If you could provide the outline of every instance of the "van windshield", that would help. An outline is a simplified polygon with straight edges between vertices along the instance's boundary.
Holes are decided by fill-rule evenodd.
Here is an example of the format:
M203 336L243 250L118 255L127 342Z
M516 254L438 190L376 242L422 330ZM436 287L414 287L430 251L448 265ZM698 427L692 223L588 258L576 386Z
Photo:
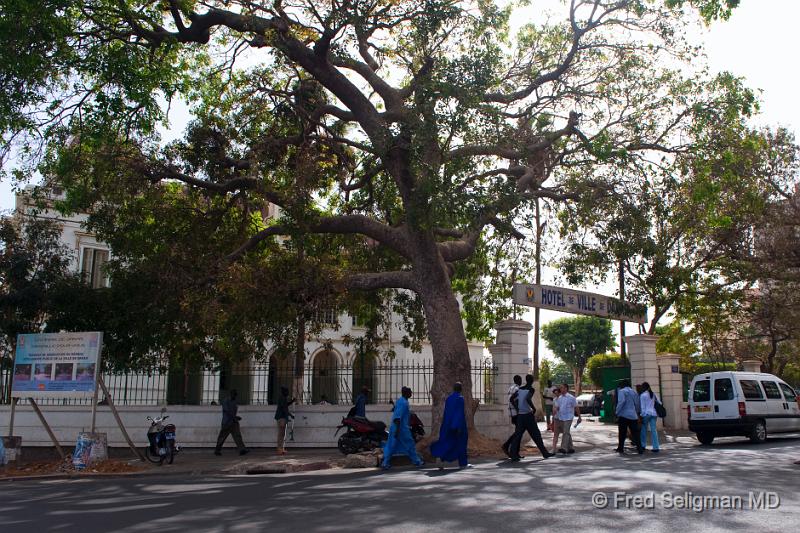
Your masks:
M796 401L796 394L794 390L789 386L785 384L781 383L779 385L783 391L786 401L791 402Z
M692 398L694 402L706 402L710 401L710 380L699 380L695 382Z

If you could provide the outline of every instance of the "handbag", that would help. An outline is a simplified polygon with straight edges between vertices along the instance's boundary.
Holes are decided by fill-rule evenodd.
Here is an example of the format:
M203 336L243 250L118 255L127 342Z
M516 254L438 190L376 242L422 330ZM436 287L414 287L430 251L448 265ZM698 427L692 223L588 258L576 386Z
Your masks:
M665 408L661 402L656 397L654 405L657 416L661 418L665 418L667 416L667 412Z

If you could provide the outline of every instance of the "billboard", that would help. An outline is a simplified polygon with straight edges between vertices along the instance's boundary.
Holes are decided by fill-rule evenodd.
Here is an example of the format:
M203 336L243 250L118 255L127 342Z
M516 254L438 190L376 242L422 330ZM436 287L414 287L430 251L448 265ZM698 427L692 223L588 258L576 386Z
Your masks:
M68 333L18 334L14 364L11 397L50 398L90 398L94 396L100 364L100 354L102 346L102 332L72 332Z
M647 309L643 306L603 295L565 288L545 285L525 284L514 284L513 289L513 300L514 304L554 310L567 313L580 314L637 323L647 323Z

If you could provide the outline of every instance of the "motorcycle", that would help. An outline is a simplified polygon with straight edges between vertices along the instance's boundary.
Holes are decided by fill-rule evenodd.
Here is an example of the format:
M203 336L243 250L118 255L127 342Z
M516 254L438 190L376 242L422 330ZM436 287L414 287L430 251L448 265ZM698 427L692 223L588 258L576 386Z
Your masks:
M379 447L383 447L384 443L388 438L386 424L380 421L371 421L361 416L345 416L338 427L335 435L344 428L347 428L346 432L339 438L337 446L341 453L346 455L363 451L370 451ZM409 428L415 443L422 439L425 434L424 425L418 416L412 412L409 419Z
M360 416L345 416L338 427L334 436L338 434L343 428L347 428L345 432L339 439L337 445L340 452L346 455L363 451L369 451L382 446L388 437L388 433L386 429L386 424L380 421L372 421Z
M169 464L173 463L175 455L180 451L180 447L176 444L176 426L172 424L166 424L162 423L170 416L165 415L166 408L162 408L161 415L155 418L147 416L147 420L150 421L150 426L147 432L147 436L149 444L145 449L145 456L152 462L161 465L165 460Z

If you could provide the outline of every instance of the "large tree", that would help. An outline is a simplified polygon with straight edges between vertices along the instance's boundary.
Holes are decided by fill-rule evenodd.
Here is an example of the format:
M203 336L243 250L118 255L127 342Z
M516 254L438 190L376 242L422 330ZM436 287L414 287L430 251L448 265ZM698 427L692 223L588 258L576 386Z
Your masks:
M509 22L512 10L487 1L423 0L224 0L0 0L4 27L30 28L30 32L2 31L0 121L5 140L23 144L22 154L45 155L42 171L63 181L83 208L100 211L112 209L123 219L142 198L155 199L176 182L184 185L173 197L184 195L194 223L179 226L178 243L194 232L204 253L226 251L197 274L197 283L213 285L228 277L234 264L258 265L288 244L301 260L306 242L334 250L331 287L347 291L398 289L411 294L424 314L434 357L434 427L453 380L463 381L465 396L471 397L470 363L455 282L482 269L474 267L510 236L522 237L514 222L526 218L537 197L561 201L602 197L619 186L618 176L639 176L638 170L676 148L703 141L704 132L692 126L694 119L720 107L737 114L738 84L708 83L701 73L689 80L677 72L696 56L696 49L683 41L681 0L572 0L557 23L526 23L512 34ZM165 101L187 98L193 118L183 138L168 144L160 142L157 126L167 119ZM735 1L693 1L708 19L725 15ZM464 303L481 299L480 284L462 284ZM145 230L159 225L157 213L140 219ZM186 263L199 256L173 250ZM164 244L140 252L165 253ZM467 401L470 423L475 405Z

